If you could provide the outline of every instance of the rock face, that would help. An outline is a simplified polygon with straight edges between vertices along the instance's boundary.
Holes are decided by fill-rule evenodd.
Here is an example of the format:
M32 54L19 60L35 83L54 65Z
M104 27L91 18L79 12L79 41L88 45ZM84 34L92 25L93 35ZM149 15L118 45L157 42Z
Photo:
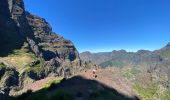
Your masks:
M8 95L11 89L17 86L18 86L19 82L19 73L13 68L7 68L6 65L2 65L1 63L0 72L0 82L1 84L0 85L1 89L0 87L1 95Z
M11 13L9 3L11 3L11 0L7 1L9 0L0 0L1 4L0 2L0 38L1 36L0 43L1 47L0 51L0 55L2 56L6 56L8 53L12 52L13 49L17 49L20 48L23 42L23 39L21 35L19 34L17 33L19 33L19 29L17 25L13 19L12 20ZM11 35L12 33L12 37Z
M45 19L39 17L31 14L25 11L24 6L23 0L0 0L0 46L1 44L0 53L0 66L3 66L2 68L0 67L0 80L3 81L3 84L0 84L0 90L5 90L1 87L5 86L8 91L4 93L9 94L10 90L14 87L19 87L20 89L24 88L24 85L29 83L28 79L33 81L41 79L50 76L50 75L55 76L60 76L64 75L64 72L69 70L71 75L75 74L79 69L81 65L81 61L79 57L79 53L78 52L71 41L67 40L53 32L51 26L47 23ZM20 63L17 66L17 62L19 62L19 58L20 60L25 59L23 67ZM25 58L22 58L18 57L21 53L22 57L26 54ZM19 52L19 54L14 54L15 50ZM13 62L14 59L16 62Z

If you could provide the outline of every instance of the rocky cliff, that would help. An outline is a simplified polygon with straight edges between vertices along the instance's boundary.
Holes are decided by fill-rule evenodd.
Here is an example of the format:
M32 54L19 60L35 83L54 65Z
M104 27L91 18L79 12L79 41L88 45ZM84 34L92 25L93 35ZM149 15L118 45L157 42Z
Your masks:
M0 51L0 95L12 95L17 92L24 89L25 85L37 80L50 76L63 76L66 71L69 75L73 75L80 69L81 63L78 52L71 41L65 39L61 36L53 32L51 27L46 20L37 16L31 14L25 11L24 6L23 0L0 0L0 46L1 44Z

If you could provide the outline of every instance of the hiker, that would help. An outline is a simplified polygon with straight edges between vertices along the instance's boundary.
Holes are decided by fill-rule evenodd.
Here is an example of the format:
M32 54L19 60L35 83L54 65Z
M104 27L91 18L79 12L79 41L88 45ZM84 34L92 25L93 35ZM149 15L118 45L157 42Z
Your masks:
M93 74L97 73L96 72L96 69L93 69Z
M97 76L96 75L96 69L93 69L93 77Z
M95 78L97 78L97 75L95 75Z
M94 67L96 71L100 68L95 64Z

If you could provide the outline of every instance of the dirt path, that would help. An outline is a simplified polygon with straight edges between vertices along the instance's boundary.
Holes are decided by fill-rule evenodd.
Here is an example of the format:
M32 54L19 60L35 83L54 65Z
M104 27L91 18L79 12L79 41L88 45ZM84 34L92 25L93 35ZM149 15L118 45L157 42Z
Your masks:
M134 96L135 94L134 90L133 92L132 84L128 81L123 78L118 71L114 70L104 69L98 69L97 71L96 69L95 75L97 75L96 79L94 76L93 71L94 70L89 70L83 71L76 75L91 80L95 80L107 86L115 89L119 92L124 94L128 96ZM55 80L58 78L52 77L48 77L48 78L37 81L27 86L27 89L34 91L37 91L43 88L49 81Z
M132 88L132 84L128 81L123 78L118 71L114 70L116 71L113 70L103 69L98 69L96 72L97 77L95 78L93 74L93 70L89 70L81 72L79 75L83 77L91 80L95 80L103 84L104 84L109 87L113 88L126 95L131 96L135 95L135 93Z
M39 90L43 88L44 88L45 84L46 85L51 81L57 79L56 77L50 77L43 79L35 82L27 86L28 91L29 90L32 90L34 92Z

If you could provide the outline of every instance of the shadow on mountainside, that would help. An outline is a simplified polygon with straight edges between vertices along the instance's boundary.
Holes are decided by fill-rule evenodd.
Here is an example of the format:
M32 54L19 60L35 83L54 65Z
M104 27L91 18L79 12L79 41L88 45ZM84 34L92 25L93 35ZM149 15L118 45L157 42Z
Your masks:
M124 95L120 93L114 89L106 86L105 85L93 80L88 80L84 78L79 76L75 76L67 80L63 80L58 84L52 84L49 88L45 88L36 92L29 91L26 93L20 96L16 97L11 97L10 100L140 100L139 98L135 96L133 97L129 97Z
M19 36L19 29L14 21L14 19L13 21L10 17L10 13L9 9L6 9L6 7L10 6L8 5L8 1L6 0L0 0L0 1L4 3L0 3L0 10L1 8L0 13L0 46L1 44L0 51L0 56L5 56L9 54L7 53L11 53L14 49L17 49L21 47L23 43L22 40L21 36Z
M17 49L21 49L21 48L26 41L27 37L32 38L33 38L33 31L30 26L27 19L26 18L25 12L23 11L24 9L21 5L19 6L16 5L18 4L12 4L8 3L12 1L4 0L0 0L1 4L0 2L0 46L1 44L0 51L0 56L2 57L7 56L15 50ZM12 7L16 9L17 8L16 12L15 10L10 11L9 7L10 8L12 8ZM15 13L19 13L20 14L15 14ZM19 3L20 0L18 0ZM21 6L21 8L19 7Z

